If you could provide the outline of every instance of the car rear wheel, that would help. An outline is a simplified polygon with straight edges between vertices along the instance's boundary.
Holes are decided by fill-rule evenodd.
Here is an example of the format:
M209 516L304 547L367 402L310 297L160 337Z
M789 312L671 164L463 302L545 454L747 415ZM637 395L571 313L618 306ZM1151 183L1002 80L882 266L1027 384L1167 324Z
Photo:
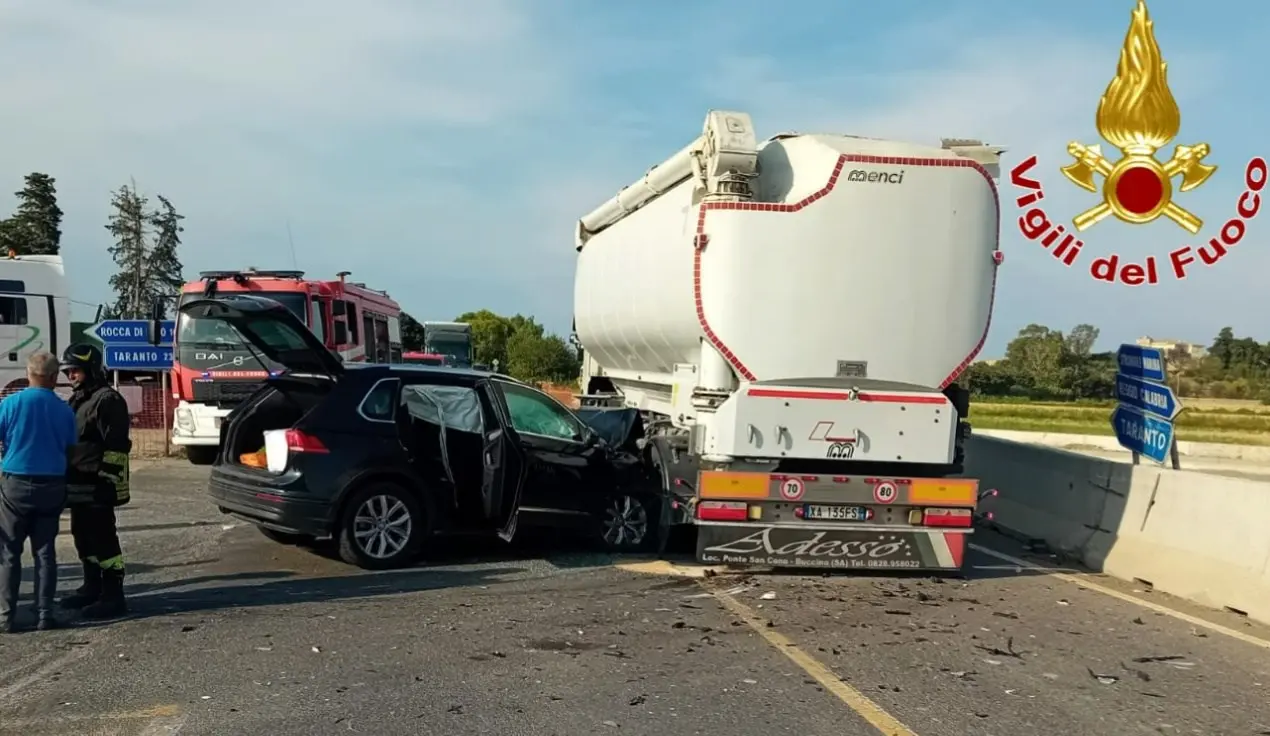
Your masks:
M426 519L422 506L413 494L399 486L388 484L374 484L355 492L346 507L341 519L338 537L338 550L340 558L346 562L365 569L389 569L404 566L414 561L425 536Z
M602 510L599 518L602 544L611 552L629 552L644 551L656 542L656 519L649 513L649 505L636 496L628 494L619 494L608 500Z

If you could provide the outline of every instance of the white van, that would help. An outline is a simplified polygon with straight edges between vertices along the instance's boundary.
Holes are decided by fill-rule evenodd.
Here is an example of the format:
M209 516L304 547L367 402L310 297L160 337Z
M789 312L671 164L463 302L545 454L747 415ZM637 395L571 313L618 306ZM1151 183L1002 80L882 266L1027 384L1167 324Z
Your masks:
M61 256L57 255L0 256L0 391L7 393L26 385L26 360L34 351L45 350L59 356L70 342L70 309L69 290Z

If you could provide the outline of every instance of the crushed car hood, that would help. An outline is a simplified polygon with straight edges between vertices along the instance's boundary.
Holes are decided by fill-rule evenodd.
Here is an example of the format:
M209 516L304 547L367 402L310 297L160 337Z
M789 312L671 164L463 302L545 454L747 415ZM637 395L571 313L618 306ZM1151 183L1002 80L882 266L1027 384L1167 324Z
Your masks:
M638 455L639 449L636 442L644 437L643 422L639 410L630 408L601 408L589 407L575 410L576 415L602 439L611 448L616 451Z

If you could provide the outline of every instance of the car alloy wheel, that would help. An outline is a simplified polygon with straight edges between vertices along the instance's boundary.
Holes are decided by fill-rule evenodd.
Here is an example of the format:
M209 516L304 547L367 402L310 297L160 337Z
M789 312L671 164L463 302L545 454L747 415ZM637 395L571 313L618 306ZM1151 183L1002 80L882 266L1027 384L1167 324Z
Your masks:
M649 528L648 514L643 504L634 496L624 495L611 500L605 510L601 520L603 540L607 546L613 549L634 549L644 544Z
M353 536L359 548L369 557L376 560L387 560L401 554L410 542L414 531L414 520L411 511L401 499L391 495L380 494L367 497L358 508L353 521Z

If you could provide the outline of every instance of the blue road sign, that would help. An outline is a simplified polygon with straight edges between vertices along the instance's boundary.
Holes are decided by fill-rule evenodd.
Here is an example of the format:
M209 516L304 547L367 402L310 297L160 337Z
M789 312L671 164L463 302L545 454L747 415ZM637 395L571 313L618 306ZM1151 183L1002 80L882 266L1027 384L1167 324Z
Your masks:
M164 371L171 370L173 363L173 346L125 345L106 343L104 351L104 367L109 370L152 371Z
M150 345L150 322L146 320L105 320L87 329L88 333L98 338L104 345ZM174 342L175 326L175 320L166 320L161 323L160 345L170 345Z
M1122 447L1163 464L1168 458L1173 439L1174 427L1170 422L1143 413L1129 406L1119 405L1112 414L1111 421L1117 438Z
M1182 406L1170 387L1164 384L1158 384L1121 374L1116 376L1118 402L1169 421L1173 420L1181 410Z
M1154 382L1166 382L1166 377L1164 367L1164 355L1161 349L1130 344L1122 344L1117 352L1119 374Z

